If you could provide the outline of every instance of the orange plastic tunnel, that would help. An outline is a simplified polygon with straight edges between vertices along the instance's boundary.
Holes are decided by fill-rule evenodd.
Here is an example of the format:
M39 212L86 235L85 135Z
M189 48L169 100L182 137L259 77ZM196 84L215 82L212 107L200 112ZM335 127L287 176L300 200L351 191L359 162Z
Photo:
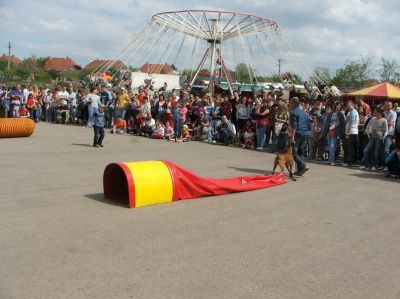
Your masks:
M32 119L22 118L0 118L0 138L5 138L24 137L28 137L32 135L34 131L35 127L35 123Z
M269 175L260 175L239 177L223 179L208 178L204 178L186 170L168 161L145 161L141 162L122 162L109 164L105 169L103 179L104 194L105 198L132 208L170 202L185 199L191 199L209 196L221 195L230 193L248 191L276 186L287 182L283 174Z

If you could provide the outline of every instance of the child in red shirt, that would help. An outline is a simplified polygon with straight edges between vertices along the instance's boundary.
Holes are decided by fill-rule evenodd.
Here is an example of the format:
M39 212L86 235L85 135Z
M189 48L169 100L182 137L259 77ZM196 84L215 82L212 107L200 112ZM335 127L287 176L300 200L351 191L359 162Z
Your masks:
M18 116L21 118L29 118L30 116L29 110L26 107L26 105L21 105L23 106L19 109Z

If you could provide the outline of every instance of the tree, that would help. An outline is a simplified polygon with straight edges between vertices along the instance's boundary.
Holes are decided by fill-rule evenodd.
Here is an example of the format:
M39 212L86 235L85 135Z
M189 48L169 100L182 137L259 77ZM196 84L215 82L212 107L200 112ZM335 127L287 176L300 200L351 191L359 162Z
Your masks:
M36 58L36 65L42 70L44 70L47 62L50 58L51 57L40 57Z
M373 79L373 75L372 60L366 56L359 59L360 60L346 61L345 65L337 70L335 75L332 81L334 85L344 88L355 87L364 87L364 84L369 80Z
M389 60L383 57L381 58L382 64L382 66L380 70L379 69L379 74L382 81L394 82L398 82L400 78L400 67L398 63L394 60Z
M251 67L248 65L244 63L240 63L236 65L235 74L235 78L239 81L245 82L246 83L250 83L251 79L250 81L249 71L251 75L252 74Z

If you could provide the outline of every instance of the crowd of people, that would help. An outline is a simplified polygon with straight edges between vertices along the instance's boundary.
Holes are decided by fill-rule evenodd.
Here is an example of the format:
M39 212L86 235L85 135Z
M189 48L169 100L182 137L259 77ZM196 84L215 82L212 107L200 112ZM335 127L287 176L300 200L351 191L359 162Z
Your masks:
M291 92L290 99L284 99L279 91L266 91L260 96L247 96L234 92L233 96L218 94L194 95L186 91L166 92L166 87L153 92L145 87L140 88L136 93L123 87L115 89L106 84L93 84L88 90L81 88L75 89L72 84L60 85L50 91L49 86L14 86L10 88L2 87L0 91L0 117L17 117L30 118L37 122L53 122L67 125L78 124L95 129L94 147L103 146L104 129L109 129L112 134L131 134L177 142L187 142L193 140L226 145L235 144L247 149L279 151L278 141L281 132L285 131L293 142L298 175L303 175L308 169L304 157L325 162L333 166L339 163L347 167L359 164L361 169L374 171L381 170L386 172L388 176L399 177L400 133L400 111L398 103L393 104L389 101L372 107L361 99L343 101L337 97L324 97L320 96L315 99Z

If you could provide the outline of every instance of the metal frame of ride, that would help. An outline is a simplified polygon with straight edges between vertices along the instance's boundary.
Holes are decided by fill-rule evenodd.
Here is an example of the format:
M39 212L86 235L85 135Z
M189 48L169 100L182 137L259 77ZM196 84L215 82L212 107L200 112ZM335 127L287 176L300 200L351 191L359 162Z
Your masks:
M153 68L148 71L150 75L156 76L161 70L159 69L171 56L176 49L178 50L174 61L186 55L183 61L184 68L191 65L194 71L191 75L189 89L193 86L200 72L208 60L210 77L208 90L213 93L215 80L223 74L229 86L229 92L233 93L232 79L228 66L241 61L246 64L248 75L252 83L258 84L254 64L269 60L275 62L282 57L290 57L290 67L304 78L309 78L314 81L329 83L329 79L320 74L316 74L304 60L300 51L296 50L285 34L280 29L276 21L266 18L247 13L212 10L182 10L178 11L164 12L153 15L149 23L136 34L133 39L114 61L122 58L128 66L130 61L135 61L136 63L155 62ZM92 73L106 71L112 68L113 62L98 66ZM227 45L233 46L233 57L228 55ZM200 61L194 62L195 58L198 54L202 55ZM236 48L242 49L242 55L238 57ZM180 40L180 46L175 45ZM204 47L204 52L198 49ZM239 41L239 47L235 45Z

